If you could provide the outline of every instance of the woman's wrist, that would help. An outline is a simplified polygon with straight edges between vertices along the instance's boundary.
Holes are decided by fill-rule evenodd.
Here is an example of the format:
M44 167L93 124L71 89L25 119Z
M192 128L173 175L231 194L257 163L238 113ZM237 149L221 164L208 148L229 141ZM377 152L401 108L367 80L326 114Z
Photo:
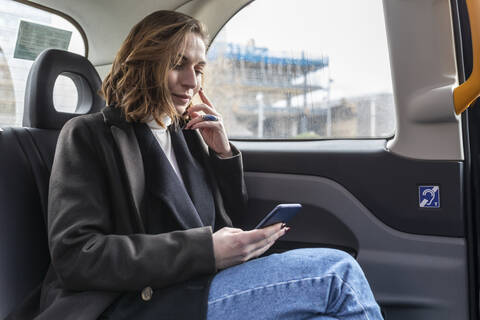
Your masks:
M231 149L227 152L223 153L217 153L218 157L223 158L229 158L233 156L233 153Z
M224 151L218 151L214 150L216 154L219 158L231 158L233 155L233 151L231 146L229 142L227 140L227 144Z

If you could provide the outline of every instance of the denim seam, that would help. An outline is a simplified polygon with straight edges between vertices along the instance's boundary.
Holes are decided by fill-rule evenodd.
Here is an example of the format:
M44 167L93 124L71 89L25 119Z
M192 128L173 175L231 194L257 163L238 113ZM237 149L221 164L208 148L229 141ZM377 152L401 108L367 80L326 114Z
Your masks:
M361 303L359 297L358 299L358 294L355 289L348 284L349 283L343 280L345 279L340 278L338 275L334 274L332 274L328 275L334 277L338 279L347 287L348 287L353 294L359 305L360 305L367 320L371 320L370 319L366 310L365 306Z
M358 298L358 294L349 284L336 274L328 274L321 277L311 277L280 282L264 286L262 286L241 291L228 295L216 299L208 302L208 305L214 304L235 296L242 295L254 291L267 288L283 285L300 282L312 280L322 280L329 277L333 277L339 279L352 293L353 291L354 296L358 303L361 307L365 315L367 320L371 320L370 319L365 308Z

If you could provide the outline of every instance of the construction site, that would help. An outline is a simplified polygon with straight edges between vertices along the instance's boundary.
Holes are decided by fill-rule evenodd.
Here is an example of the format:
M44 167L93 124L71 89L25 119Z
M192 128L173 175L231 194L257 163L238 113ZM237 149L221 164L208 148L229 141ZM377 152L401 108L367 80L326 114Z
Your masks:
M224 42L214 42L208 52L209 67L205 80L205 86L224 118L230 136L237 138L276 139L294 138L298 139L368 137L386 136L393 133L393 98L391 94L380 94L373 96L334 100L330 100L330 91L336 80L330 77L329 56L309 57L303 52L296 53L296 57L272 54L267 48L257 47L252 40L248 45L241 45Z

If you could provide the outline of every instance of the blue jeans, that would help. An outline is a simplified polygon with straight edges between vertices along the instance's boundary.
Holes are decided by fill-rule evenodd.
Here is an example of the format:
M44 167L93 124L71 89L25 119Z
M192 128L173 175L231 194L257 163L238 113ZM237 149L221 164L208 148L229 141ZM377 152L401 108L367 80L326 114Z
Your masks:
M339 250L323 249L299 249L255 259L221 271L214 277L210 289L208 301L208 320L263 319L321 319L370 320L383 319L365 276L357 262L348 254Z

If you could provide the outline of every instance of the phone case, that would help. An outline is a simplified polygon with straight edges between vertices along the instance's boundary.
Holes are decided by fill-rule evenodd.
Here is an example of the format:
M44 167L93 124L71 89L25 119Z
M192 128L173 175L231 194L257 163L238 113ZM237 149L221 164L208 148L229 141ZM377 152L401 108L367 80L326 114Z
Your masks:
M279 204L259 222L255 229L261 228L280 222L286 223L294 217L303 206L300 204L297 203L293 204Z

